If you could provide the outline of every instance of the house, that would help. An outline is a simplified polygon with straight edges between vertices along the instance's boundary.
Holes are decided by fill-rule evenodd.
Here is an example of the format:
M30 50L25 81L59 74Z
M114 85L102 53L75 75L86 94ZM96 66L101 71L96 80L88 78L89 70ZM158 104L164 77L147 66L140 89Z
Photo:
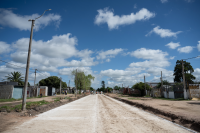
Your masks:
M23 90L24 86L12 85L8 85L4 84L6 85L0 85L0 99L11 99L9 98L19 99L23 97L22 93L23 95Z

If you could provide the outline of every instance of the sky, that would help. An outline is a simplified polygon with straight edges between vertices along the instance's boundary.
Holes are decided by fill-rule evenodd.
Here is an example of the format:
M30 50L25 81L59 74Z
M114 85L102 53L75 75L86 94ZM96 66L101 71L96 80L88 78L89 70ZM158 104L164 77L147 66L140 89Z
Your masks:
M86 73L94 76L95 78L91 86L96 89L101 87L101 81L105 81L106 87L123 86L130 87L138 82L144 82L144 75L146 82L159 82L162 73L163 79L173 83L173 72L177 60L188 59L188 60L194 69L194 75L199 82L200 78L200 57L200 40L200 0L104 0L56 0L36 0L32 1L26 0L0 0L0 81L7 78L5 77L12 72L17 71L21 72L25 78L25 75L29 43L30 39L31 21L28 19L34 19L42 15L45 10L52 9L46 12L43 16L35 20L32 43L29 74L28 78L31 85L34 85L35 69L37 69L36 78L36 83L45 78L52 76L62 77L62 80L68 84L70 79L70 87L74 86L72 71L77 69ZM198 58L187 59L195 56Z

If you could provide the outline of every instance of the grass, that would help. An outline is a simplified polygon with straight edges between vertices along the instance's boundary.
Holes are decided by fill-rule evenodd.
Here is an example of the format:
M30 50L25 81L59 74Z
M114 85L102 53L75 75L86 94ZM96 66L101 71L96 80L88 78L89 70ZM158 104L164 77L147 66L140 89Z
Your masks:
M134 100L142 100L139 98L129 98L127 99Z
M20 99L16 99L13 98L9 99L0 99L0 102L9 102L22 100L22 98Z
M152 98L155 99L167 100L172 101L190 101L183 98L179 98L175 99L163 98L160 97L156 98Z
M22 98L18 99L10 98L12 99L0 99L0 102L10 102L22 100ZM27 99L38 98L49 97L47 96L41 96L43 97L38 96L36 97L27 97Z
M52 99L54 99L54 102L60 101L60 98L62 97L57 97Z
M31 102L27 102L26 105L26 109L29 109L33 106L40 106L46 104L47 104L51 103L44 100L41 101ZM5 105L0 107L0 109L5 108L8 112L8 110L12 111L10 110L21 110L22 108L22 104L18 104L20 105L15 105L14 107L9 105Z

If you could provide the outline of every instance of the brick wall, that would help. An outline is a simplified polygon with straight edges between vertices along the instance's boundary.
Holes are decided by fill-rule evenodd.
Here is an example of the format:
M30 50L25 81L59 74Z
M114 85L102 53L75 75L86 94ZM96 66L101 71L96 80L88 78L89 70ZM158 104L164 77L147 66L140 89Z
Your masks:
M0 99L7 99L12 98L13 89L13 85L0 85Z

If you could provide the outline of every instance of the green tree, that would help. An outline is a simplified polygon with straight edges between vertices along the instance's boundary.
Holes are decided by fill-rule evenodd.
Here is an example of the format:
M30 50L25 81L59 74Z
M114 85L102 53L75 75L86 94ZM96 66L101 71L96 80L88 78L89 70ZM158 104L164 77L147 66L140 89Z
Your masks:
M24 79L23 81L24 77L21 76L23 75L19 72L14 72L16 71L12 72L10 72L12 73L7 75L9 76L4 76L7 78L3 80L8 80L14 82L18 82L18 85L24 86ZM30 84L28 81L28 86L30 86Z
M90 87L90 90L93 91L94 91L93 87Z
M91 81L94 80L95 76L94 78L91 74L86 75L83 71L77 71L77 74L75 69L74 71L73 69L72 74L74 77L74 79L75 87L77 83L77 89L79 90L84 89L89 90L91 86Z
M167 80L163 80L163 85L170 85L170 84ZM157 86L157 88L160 88L161 86L161 82L159 82Z
M106 90L106 91L111 92L113 89L111 87L107 87Z
M145 88L145 83L141 82L140 82L138 83L137 83L130 88L135 89L144 90ZM147 84L146 85L146 89L149 90L152 88Z
M105 81L102 81L101 84L102 84L102 88L105 88Z
M122 87L117 86L114 87L115 90L118 90Z
M39 82L40 86L51 86L56 88L56 89L60 88L60 78L59 78L56 76L51 76L45 79L40 80ZM62 80L62 88L66 88L67 86L66 82L63 82Z
M191 74L195 71L194 70L192 66L191 66L189 62L183 61L184 67L185 81L187 83L193 83L193 80L197 79L196 78L196 77ZM182 62L181 60L177 60L176 65L174 69L174 75L173 73L174 77L175 75L174 82L183 82L182 69Z

